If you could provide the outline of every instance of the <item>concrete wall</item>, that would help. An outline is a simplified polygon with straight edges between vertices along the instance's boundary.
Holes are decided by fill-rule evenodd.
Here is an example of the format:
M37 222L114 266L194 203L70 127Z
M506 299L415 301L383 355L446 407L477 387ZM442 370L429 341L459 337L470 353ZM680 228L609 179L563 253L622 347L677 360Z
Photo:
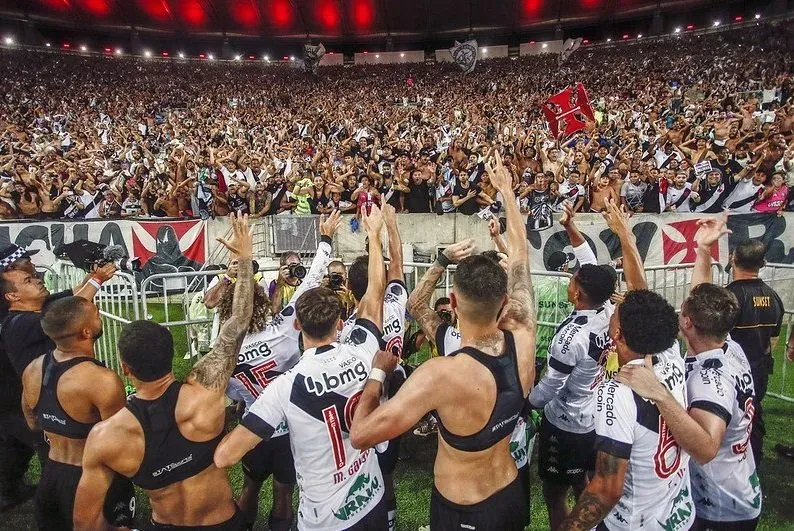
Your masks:
M344 54L340 53L326 53L319 62L319 66L342 66L344 62Z
M560 40L556 40L552 41L543 41L519 44L519 56L536 55L547 53L552 53L559 54L563 48L564 41Z

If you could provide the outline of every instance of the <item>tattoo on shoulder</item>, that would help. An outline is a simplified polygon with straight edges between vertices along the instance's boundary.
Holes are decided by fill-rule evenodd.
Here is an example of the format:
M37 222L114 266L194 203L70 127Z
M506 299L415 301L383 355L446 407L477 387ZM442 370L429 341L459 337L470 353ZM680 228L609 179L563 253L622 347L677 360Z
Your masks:
M501 354L504 350L504 335L500 331L481 337L474 343L474 347L486 353L497 355Z

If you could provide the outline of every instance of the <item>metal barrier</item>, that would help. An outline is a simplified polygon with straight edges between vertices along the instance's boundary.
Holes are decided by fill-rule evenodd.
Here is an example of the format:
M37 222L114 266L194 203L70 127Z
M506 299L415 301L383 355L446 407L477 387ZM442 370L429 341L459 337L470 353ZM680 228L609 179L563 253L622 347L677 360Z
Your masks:
M664 298L679 312L681 306L689 292L694 264L679 264L673 265L652 266L644 268L648 289L657 293ZM723 285L724 270L719 263L712 263L712 281L718 285ZM624 273L622 269L618 271L618 279L621 286L625 285Z
M783 344L783 352L780 360L775 359L774 370L772 375L770 375L770 381L768 395L785 401L794 403L794 381L789 382L787 373L791 370L792 362L788 360L785 353L786 347L794 332L794 310L786 310L784 318L784 323L786 327L786 331L784 335L780 337L778 344Z

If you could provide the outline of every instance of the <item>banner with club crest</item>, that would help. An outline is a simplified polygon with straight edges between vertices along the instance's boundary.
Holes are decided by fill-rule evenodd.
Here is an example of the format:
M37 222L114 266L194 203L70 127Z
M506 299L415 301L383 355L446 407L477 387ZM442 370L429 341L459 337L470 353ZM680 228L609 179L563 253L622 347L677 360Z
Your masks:
M455 40L455 45L450 50L453 60L464 73L465 74L471 73L475 68L477 62L478 50L478 45L476 39L472 39L461 43Z

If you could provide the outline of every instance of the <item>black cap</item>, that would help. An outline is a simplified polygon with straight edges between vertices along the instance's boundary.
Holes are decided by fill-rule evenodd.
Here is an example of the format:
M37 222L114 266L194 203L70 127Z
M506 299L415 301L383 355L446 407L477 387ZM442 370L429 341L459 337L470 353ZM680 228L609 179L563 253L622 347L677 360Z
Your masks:
M569 263L568 256L565 252L561 251L554 251L549 257L547 261L549 271L563 271L565 266Z
M1 250L0 251L0 273L6 271L14 262L30 256L27 250L17 245L13 244Z

